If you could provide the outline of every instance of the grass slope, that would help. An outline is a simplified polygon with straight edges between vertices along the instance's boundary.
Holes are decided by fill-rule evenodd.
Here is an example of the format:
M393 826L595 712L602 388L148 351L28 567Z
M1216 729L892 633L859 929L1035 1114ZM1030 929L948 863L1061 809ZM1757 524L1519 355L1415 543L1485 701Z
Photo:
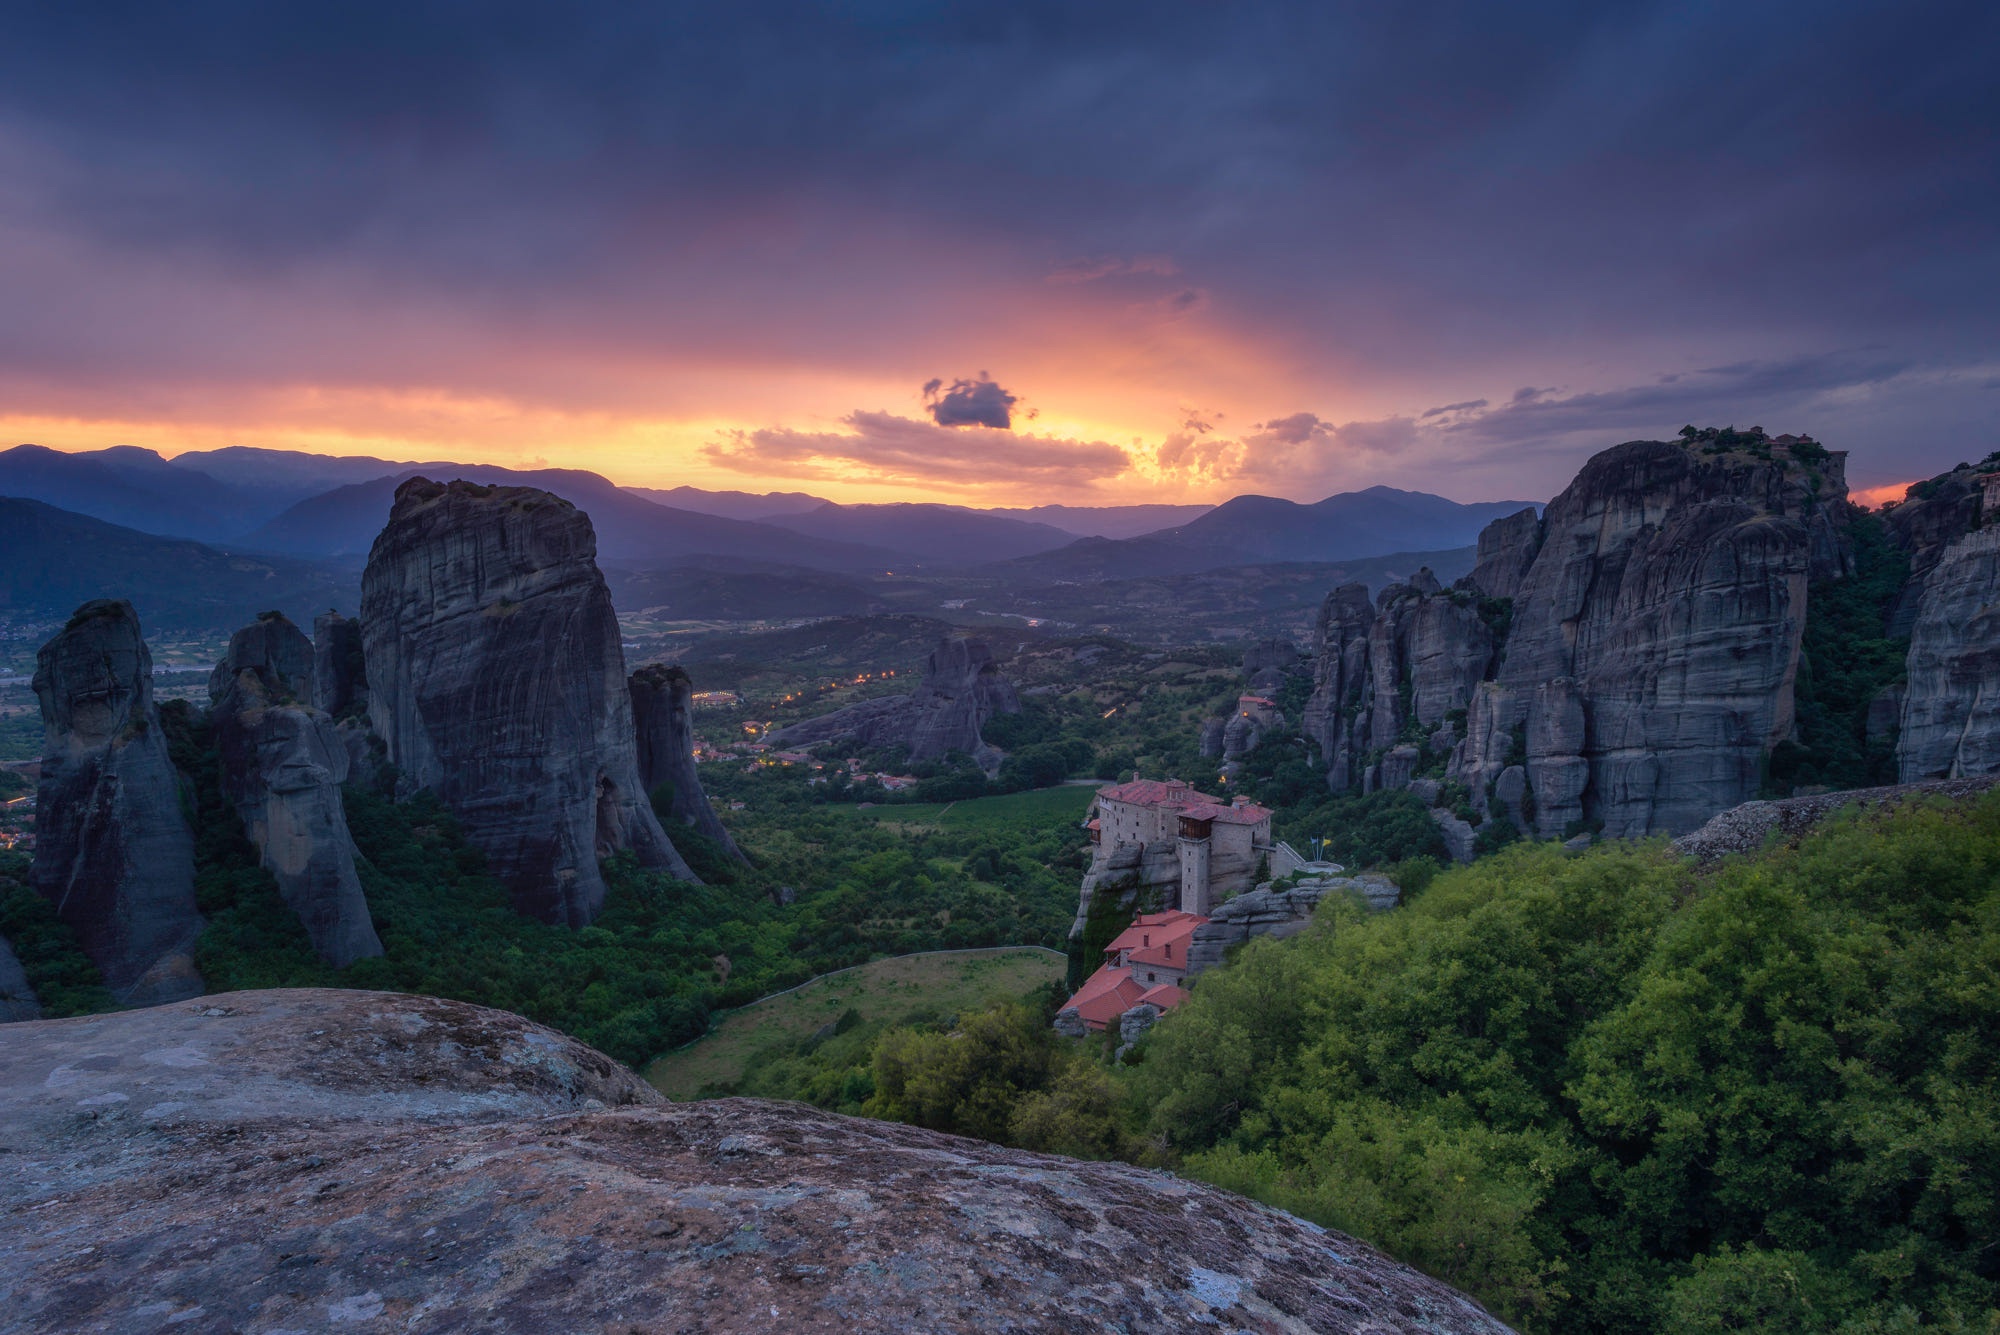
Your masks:
M863 1025L889 1027L926 1015L940 1015L975 1010L999 1000L1018 1000L1063 975L1066 957L1051 950L1005 947L968 952L936 952L885 959L834 974L729 1014L705 1038L661 1057L645 1068L645 1078L669 1097L685 1100L700 1097L703 1090L739 1085L767 1052L791 1050L814 1033Z

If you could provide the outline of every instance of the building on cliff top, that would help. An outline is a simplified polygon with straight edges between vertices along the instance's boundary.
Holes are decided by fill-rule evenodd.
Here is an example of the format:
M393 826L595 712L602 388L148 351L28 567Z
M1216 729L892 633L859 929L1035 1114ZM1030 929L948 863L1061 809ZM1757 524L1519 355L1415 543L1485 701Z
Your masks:
M1240 796L1231 801L1204 794L1179 779L1145 781L1135 773L1131 782L1099 789L1085 823L1093 843L1093 863L1107 863L1120 847L1172 846L1178 858L1178 907L1182 912L1205 917L1216 902L1249 889L1258 878L1259 866L1275 853L1271 836L1271 811Z
M1135 1007L1148 1004L1163 1012L1171 1010L1187 997L1188 951L1195 931L1209 920L1200 915L1177 910L1159 914L1141 915L1106 947L1104 963L1063 1006L1063 1012L1074 1010L1086 1029L1101 1031Z

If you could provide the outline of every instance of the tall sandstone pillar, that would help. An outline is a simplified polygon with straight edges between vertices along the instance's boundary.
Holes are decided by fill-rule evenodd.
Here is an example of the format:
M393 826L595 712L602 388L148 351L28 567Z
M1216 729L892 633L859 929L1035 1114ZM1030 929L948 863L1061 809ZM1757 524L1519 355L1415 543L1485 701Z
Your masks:
M429 787L459 817L469 840L484 851L522 913L579 927L597 916L606 895L598 859L623 850L682 879L695 880L648 805L637 767L631 704L615 613L595 556L595 536L587 514L543 490L413 478L398 488L389 522L374 542L364 576L361 620L367 670L369 716L406 793Z
M180 778L172 763L153 700L151 658L132 605L122 599L86 602L40 651L34 681L45 729L32 883L74 930L119 1002L147 1006L200 994L203 988L191 954L204 925L194 897L194 841L183 809Z

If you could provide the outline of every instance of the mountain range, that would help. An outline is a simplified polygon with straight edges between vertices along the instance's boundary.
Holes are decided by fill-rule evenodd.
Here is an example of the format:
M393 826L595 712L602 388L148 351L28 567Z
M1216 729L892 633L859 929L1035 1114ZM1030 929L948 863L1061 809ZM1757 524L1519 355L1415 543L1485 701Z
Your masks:
M841 504L797 492L762 493L622 487L594 472L566 469L520 469L439 461L416 463L239 447L185 453L171 460L129 445L73 454L24 444L0 453L0 493L158 536L191 539L228 550L355 563L362 559L385 520L396 485L413 476L542 487L564 496L591 513L605 564L640 569L670 568L713 556L765 566L870 574L979 569L1005 581L1080 581L1157 576L1267 563L1336 561L1469 546L1488 520L1524 508L1526 501L1463 505L1438 496L1377 487L1302 504L1271 497L1241 496L1217 506L1067 506L985 509L936 504Z

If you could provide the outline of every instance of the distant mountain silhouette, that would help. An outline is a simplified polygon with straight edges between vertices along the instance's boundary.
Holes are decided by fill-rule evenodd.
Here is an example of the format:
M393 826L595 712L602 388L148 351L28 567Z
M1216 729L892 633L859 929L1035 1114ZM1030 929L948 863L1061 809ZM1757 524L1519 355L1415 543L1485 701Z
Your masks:
M996 508L985 510L986 514L1049 525L1079 537L1094 537L1118 539L1135 537L1173 526L1186 524L1216 508L1205 504L1149 504L1091 507L1050 504L1024 508Z
M0 494L39 501L57 508L153 534L217 541L258 521L256 499L198 470L178 469L150 450L122 447L86 453L65 453L29 443L0 452Z
M767 525L671 508L634 495L598 474L579 470L518 470L476 465L451 465L428 474L414 469L333 490L298 503L261 528L245 536L241 545L253 550L323 558L363 559L388 517L396 486L413 476L532 486L551 491L585 510L593 521L602 562L636 567L669 565L700 555L733 556L825 570L878 571L910 562L908 555L880 547L823 540Z
M964 566L1010 559L1059 548L1073 541L1073 535L1059 528L957 506L916 503L842 505L828 502L805 512L770 516L766 523L827 540L870 544L909 553L931 566Z
M1010 578L1038 578L1052 581L1119 579L1286 562L1337 562L1396 553L1451 550L1474 544L1484 525L1534 503L1518 501L1461 504L1436 495L1377 486L1358 492L1340 493L1310 505L1257 495L1237 496L1185 524L1124 540L1087 539L1060 549L1011 561L995 572Z
M66 617L85 601L98 598L129 598L149 633L157 629L218 631L236 628L273 608L307 625L315 613L337 605L351 611L358 606L359 575L316 562L226 553L201 543L143 533L27 499L0 497L0 612L13 621Z
M823 498L799 492L752 493L732 490L710 491L685 485L667 489L627 486L624 490L654 502L675 508L730 518L749 520L767 520L776 516L803 512L830 503Z

